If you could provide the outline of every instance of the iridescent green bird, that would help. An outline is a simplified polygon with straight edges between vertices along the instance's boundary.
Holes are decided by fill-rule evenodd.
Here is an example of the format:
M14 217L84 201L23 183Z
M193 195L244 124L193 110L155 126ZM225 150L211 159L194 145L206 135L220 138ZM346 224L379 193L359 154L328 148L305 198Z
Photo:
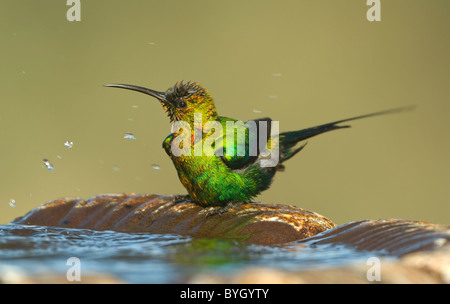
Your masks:
M218 115L212 96L196 82L182 82L176 84L164 92L155 91L144 87L124 84L109 84L105 86L126 89L141 92L156 98L167 112L171 122L184 121L190 125L190 154L176 156L173 149L179 145L172 145L178 136L186 136L186 130L180 130L167 136L163 143L163 147L173 162L181 182L187 190L190 195L182 198L192 200L203 207L212 206L224 207L247 202L263 191L269 188L276 172L284 169L283 163L295 155L304 148L305 144L297 147L298 143L306 139L325 132L350 127L346 125L337 125L353 120L405 110L407 108L398 108L345 119L301 130L282 133L277 137L270 137L272 122L270 118L266 118L255 120L256 129L245 128L245 143L244 150L239 150L238 131L234 129L234 145L227 147L226 134L225 130L228 122L237 122L237 120ZM194 133L200 131L201 144L205 143L209 136L215 135L212 130L204 132L205 123L217 121L223 128L223 135L210 146L217 153L208 154L203 151L201 155L196 155L194 144L198 144L200 140L194 141ZM268 154L263 152L273 152L276 148L278 152L278 162L273 166L262 165L267 159ZM257 142L263 139L267 145L267 150L263 150L259 145L251 147L251 138L257 138ZM195 119L195 113L201 113L201 125Z

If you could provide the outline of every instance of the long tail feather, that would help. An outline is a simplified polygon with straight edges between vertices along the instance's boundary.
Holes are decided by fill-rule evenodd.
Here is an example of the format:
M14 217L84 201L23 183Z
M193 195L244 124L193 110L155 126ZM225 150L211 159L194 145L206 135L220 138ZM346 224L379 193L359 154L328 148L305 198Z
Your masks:
M299 142L317 135L330 131L343 128L349 128L349 125L343 125L339 126L338 124L359 119L382 115L401 112L414 109L416 106L406 106L408 107L403 107L386 110L372 113L349 118L332 122L301 130L282 133L280 135L280 142L281 162L282 162L290 158L296 154L302 149L303 149L304 145L299 148L291 150L291 148Z

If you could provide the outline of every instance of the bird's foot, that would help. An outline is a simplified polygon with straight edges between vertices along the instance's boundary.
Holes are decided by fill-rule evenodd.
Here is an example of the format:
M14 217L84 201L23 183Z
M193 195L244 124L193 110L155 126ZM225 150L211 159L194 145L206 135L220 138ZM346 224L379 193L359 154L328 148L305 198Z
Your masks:
M194 202L190 196L188 195L175 195L174 198L174 204L177 204L187 202Z
M206 215L207 218L211 216L217 215L221 215L227 212L232 209L236 208L240 208L240 206L244 203L240 202L236 202L232 201L228 203L227 204L227 205L209 210Z

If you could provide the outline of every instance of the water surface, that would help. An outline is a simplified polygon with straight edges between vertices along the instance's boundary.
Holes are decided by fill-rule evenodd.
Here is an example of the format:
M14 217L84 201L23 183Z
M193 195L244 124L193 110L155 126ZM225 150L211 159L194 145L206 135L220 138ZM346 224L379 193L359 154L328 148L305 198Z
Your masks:
M244 244L234 241L214 239L197 239L171 234L123 233L112 231L96 231L85 229L73 229L38 226L30 226L9 224L0 226L0 273L12 267L26 273L60 273L63 279L71 266L66 263L70 257L80 258L81 276L94 273L109 273L128 283L167 283L182 282L193 275L201 273L230 274L251 266L261 266L292 271L304 269L335 267L355 263L365 263L368 257L373 256L374 252L359 252L343 246L329 245L307 245L265 246Z

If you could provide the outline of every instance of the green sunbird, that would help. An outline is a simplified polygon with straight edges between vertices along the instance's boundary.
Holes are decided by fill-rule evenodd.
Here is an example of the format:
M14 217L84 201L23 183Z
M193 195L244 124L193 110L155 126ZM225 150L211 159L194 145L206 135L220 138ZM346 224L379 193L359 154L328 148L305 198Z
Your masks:
M204 144L209 137L214 135L213 130L217 129L218 122L225 131L228 122L239 122L236 120L218 115L213 99L206 89L194 82L182 82L176 84L164 92L160 92L139 86L123 84L109 84L105 86L127 89L147 94L159 100L172 122L186 122L185 127L167 136L163 142L163 147L173 162L181 182L190 195L183 198L193 201L202 207L213 206L224 207L247 202L263 191L269 188L276 172L284 169L283 163L295 155L304 148L305 144L298 146L299 142L325 132L351 127L340 123L368 117L401 111L411 107L405 107L387 110L336 121L301 130L281 133L270 136L273 123L270 118L266 118L255 120L256 129L245 126L243 137L245 141L244 149L238 148L238 128L231 133L217 134L211 148L215 153L209 154L202 150L200 156L194 144ZM268 162L268 153L276 151L278 159L273 166L262 165L264 161ZM267 146L265 151L259 144L250 149L251 138L256 138L259 142L262 138ZM234 134L233 147L227 146L226 134ZM202 130L208 122L216 122L216 127L206 131ZM185 154L175 153L174 148L192 148ZM202 118L200 124L195 119L195 113L200 113ZM194 140L200 133L200 139Z

